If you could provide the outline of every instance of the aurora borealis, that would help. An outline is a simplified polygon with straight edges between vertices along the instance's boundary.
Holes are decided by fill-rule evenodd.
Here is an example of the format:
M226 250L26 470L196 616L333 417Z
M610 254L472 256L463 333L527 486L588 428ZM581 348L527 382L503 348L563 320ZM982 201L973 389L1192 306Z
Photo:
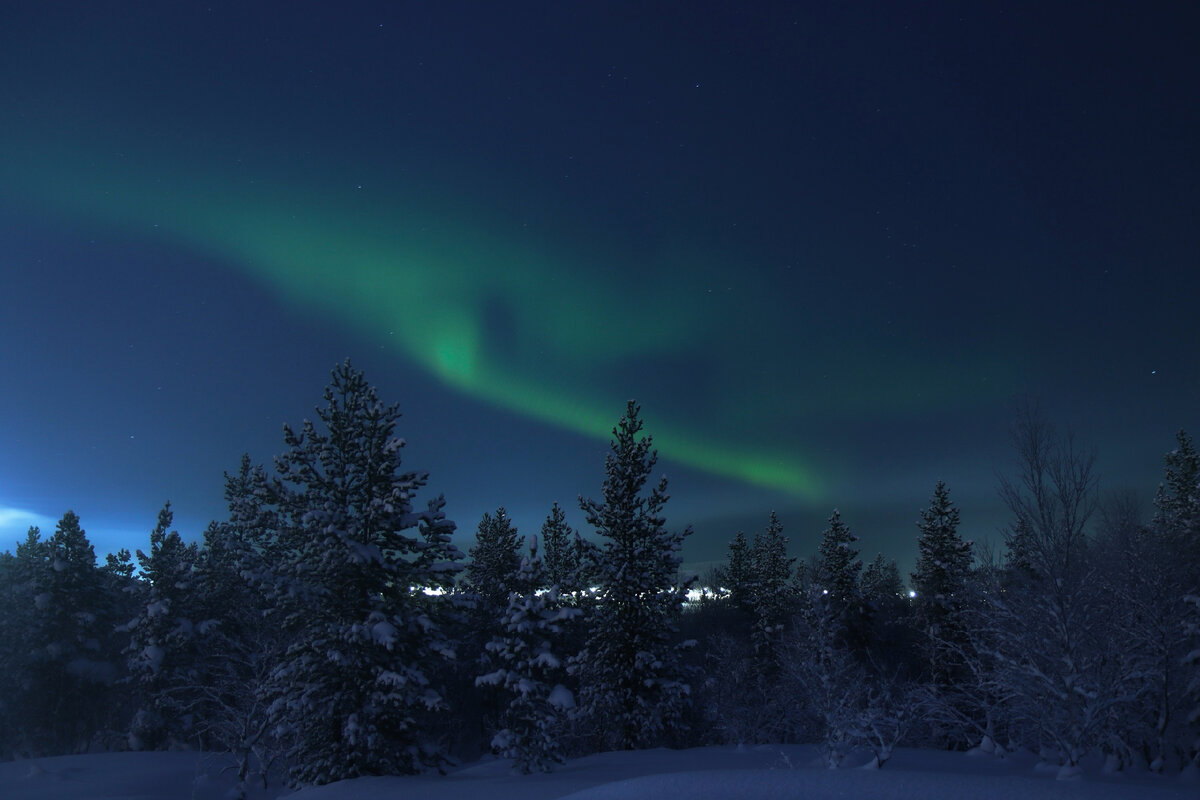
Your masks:
M593 256L542 252L490 235L482 221L464 238L457 226L470 209L446 212L456 226L441 230L437 218L384 197L342 199L329 209L330 187L306 186L299 198L276 187L222 195L219 186L238 185L237 179L213 174L195 165L182 176L156 164L138 176L126 170L100 175L74 164L61 178L46 180L55 168L55 158L31 156L46 206L121 229L144 232L229 261L290 302L360 329L366 336L385 340L401 355L447 385L482 400L579 433L602 436L611 426L613 365L671 355L710 338L710 320L723 311L712 295L654 286L656 275L670 274L670 265L642 264L651 277L649 291L624 294L605 279L603 265ZM720 436L699 437L668 429L656 433L663 452L702 469L812 498L819 493L819 479L793 455L719 443ZM703 263L681 265L690 280L714 281Z
M1039 395L1051 416L1097 446L1110 483L1150 492L1174 429L1197 427L1196 292L1196 79L1184 68L1188 22L1142 11L1098 13L1086 30L1050 13L908 11L888 5L834 8L543 4L238 4L94 6L19 3L4 12L0 92L9 120L0 132L0 260L7 391L0 451L0 507L47 519L75 507L90 531L147 531L162 500L173 499L186 536L220 513L220 474L244 451L265 462L279 449L279 424L310 414L333 362L350 356L404 413L412 458L466 533L482 511L506 504L529 531L551 505L598 491L606 437L628 396L639 399L672 483L672 524L694 523L711 544L779 507L799 553L834 505L861 528L865 552L884 550L903 560L916 512L942 477L985 535L994 535L994 472L1005 468L1007 410L1017 395Z

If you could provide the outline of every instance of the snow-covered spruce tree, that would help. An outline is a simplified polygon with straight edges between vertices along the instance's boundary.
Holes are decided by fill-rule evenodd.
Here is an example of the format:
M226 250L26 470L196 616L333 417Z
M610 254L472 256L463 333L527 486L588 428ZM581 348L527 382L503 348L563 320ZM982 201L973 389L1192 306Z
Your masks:
M17 544L15 556L7 552L0 556L0 680L6 689L0 696L0 759L6 760L35 753L40 731L41 699L33 693L34 671L37 653L31 652L31 644L36 641L37 617L42 592L43 572L49 568L48 543L42 539L40 529L34 525L28 529L25 540Z
M521 563L518 534L504 508L500 506L494 516L485 511L477 529L476 544L468 551L471 559L465 570L465 582L477 597L481 608L489 618L495 618L507 603L509 594L512 589L511 582Z
M501 756L513 759L513 768L525 775L533 771L549 772L553 764L565 761L560 737L566 716L575 706L573 693L565 687L567 655L562 649L568 627L580 611L563 603L556 586L546 591L539 588L546 583L545 567L537 548L537 537L530 536L529 551L510 580L511 590L506 610L501 619L501 632L486 645L497 668L477 678L477 685L496 688L505 695L507 702L500 716L500 727L490 745Z
M196 605L197 588L195 571L199 556L197 545L185 543L179 533L170 529L173 513L168 502L159 512L157 523L150 535L149 553L138 550L136 554L141 574L140 607L136 616L127 626L130 636L127 652L129 676L134 685L137 708L130 731L130 744L135 749L152 749L183 744L196 747L206 744L198 738L196 694L203 681L203 647L198 641L201 622Z
M1156 649L1156 694L1160 696L1159 728L1163 739L1172 739L1169 746L1179 749L1190 763L1200 767L1200 716L1192 713L1187 696L1179 689L1200 682L1200 665L1194 656L1200 644L1194 625L1194 598L1200 597L1200 456L1188 434L1181 430L1177 435L1177 447L1165 455L1164 478L1155 497L1155 514L1147 535L1152 541L1151 547L1160 557L1155 559L1154 580L1157 591L1159 624L1165 629ZM1182 666L1184 675L1176 676Z
M864 606L859 580L862 565L858 550L853 546L859 539L842 520L839 511L835 509L829 519L829 527L823 532L812 574L812 585L816 590L815 599L825 606L835 622L842 638L854 649L864 645L863 639Z
M1188 724L1194 729L1200 728L1200 595L1186 595L1185 600L1189 607L1188 613L1184 620L1184 631L1190 638L1191 650L1181 659L1186 671L1186 681L1185 698ZM1194 773L1200 769L1200 736L1196 736L1190 743L1190 760L1188 769Z
M24 640L23 621L20 611L19 596L16 587L16 559L10 551L0 552L0 684L10 688L0 698L0 760L12 760L16 754L16 744L20 722L17 715L18 708L10 696L20 691L23 675L23 664L16 643Z
M272 672L283 659L287 642L281 623L289 610L276 601L287 586L277 507L273 506L268 478L261 466L252 466L249 456L244 454L236 474L225 473L225 498L230 512L226 520L210 523L204 534L204 545L197 554L190 607L196 620L198 660L186 692L197 735L206 749L226 754L237 777L237 796L245 796L253 783L265 789L268 772L280 754L280 744L275 738L268 707L272 699Z
M578 532L567 523L564 510L555 501L541 529L541 537L545 554L543 559L546 584L544 588L559 587L561 593L566 594L583 590L583 549L579 544L580 538Z
M675 642L676 622L692 580L679 580L680 550L690 528L678 533L667 531L662 513L668 498L666 477L647 493L642 492L658 458L649 436L639 437L643 425L636 402L629 401L625 414L613 430L612 451L607 458L602 501L579 499L587 519L603 539L596 575L598 596L591 620L586 649L577 662L581 676L581 709L602 746L617 749L633 749L658 746L680 730L691 692Z
M818 549L818 556L813 577L813 582L834 608L840 611L849 609L859 602L859 577L862 566L858 550L853 546L859 539L841 519L840 512L836 508L829 519L829 527L823 533Z
M1191 438L1185 430L1177 432L1177 447L1165 455L1164 479L1156 495L1154 525L1162 530L1163 535L1173 540L1182 551L1181 555L1194 564L1200 557L1200 469L1200 457ZM1193 571L1192 578L1200 583L1200 577Z
M876 557L863 569L860 580L860 587L865 600L873 610L902 599L903 585L895 559L887 559L882 553L877 553Z
M730 604L736 609L750 611L755 579L751 558L750 546L744 533L739 530L729 544L726 563L718 569L717 576L721 583L721 587L711 587L715 589L723 588L727 591Z
M788 540L783 534L783 525L772 510L766 529L755 537L749 556L752 581L750 605L753 613L752 645L760 668L771 672L777 667L778 649L786 621L795 613L794 600L789 591L794 560L787 555Z
M918 523L918 558L911 576L913 590L917 593L913 603L915 621L924 636L924 647L930 679L935 687L950 685L958 676L957 659L955 655L966 642L963 617L964 590L970 575L973 545L959 536L960 513L950 500L948 489L943 481L938 481L929 506L921 511Z
M30 698L36 733L32 749L45 755L85 750L107 725L109 692L120 674L111 598L106 595L104 578L96 566L94 551L74 511L65 512L43 550L34 542L32 586L35 604L29 640L24 643L31 653Z
M443 759L422 735L422 717L446 704L429 677L442 661L455 657L439 619L446 604L426 591L451 588L461 555L450 540L454 525L443 517L441 497L432 500L425 511L413 510L414 494L427 482L426 474L401 470L402 441L393 435L399 412L395 406L384 405L361 373L346 362L335 368L317 416L321 426L306 420L298 434L285 425L286 452L276 459L277 476L269 486L279 513L280 562L274 601L284 609L281 622L290 644L272 676L272 718L285 741L290 780L295 784L320 784L358 776L414 772Z
M590 590L595 587L598 577L598 565L601 554L601 548L594 542L582 536L578 531L574 531L572 546L574 553L573 557L578 566L576 582L580 592L581 607L586 611L592 599Z
M271 480L261 465L253 465L248 454L243 454L237 473L224 473L225 483L224 495L229 513L227 519L215 524L213 534L208 539L215 558L242 578L258 598L254 603L255 608L268 618L280 612L268 602L274 586L282 579L286 539L282 534L277 492L273 492Z
M500 632L501 623L521 560L518 532L502 506L493 514L484 512L475 534L476 544L468 551L471 558L460 586L460 600L464 607L465 624L458 634L457 662L452 686L446 688L460 699L463 710L454 721L460 729L454 736L455 740L480 741L490 736L500 723L502 699L496 692L480 690L475 682L478 675L495 667L492 655L485 646Z
M579 531L567 524L565 514L559 503L555 503L543 524L541 540L545 553L543 558L545 589L557 588L560 603L578 610L579 620L568 628L561 646L565 652L576 654L584 648L586 630L582 621L591 610L592 598L590 591L600 548L583 538ZM577 688L578 681L567 682L570 688Z
M237 796L245 797L252 784L266 788L268 773L278 751L272 735L267 706L269 679L282 650L279 632L262 603L260 592L239 573L239 563L227 537L230 531L226 523L213 523L206 530L196 569L198 634L197 643L201 650L201 668L196 670L196 683L191 687L198 735L207 750L224 754L237 778Z
M133 560L133 554L126 548L121 548L115 553L106 554L106 562L103 568L104 572L120 581L132 580L136 570Z
M740 530L730 543L726 564L716 570L716 580L729 593L728 600L708 609L719 612L724 606L727 612L710 620L717 623L714 634L711 624L702 639L706 647L702 702L715 730L727 743L739 745L780 741L787 736L791 702L779 690L779 659L784 623L794 611L791 600L795 597L790 580L792 558L786 556L786 542L776 516L772 514L766 533L757 535L752 546Z
M904 655L899 650L906 649L898 638L908 639L903 632L910 630L908 601L905 595L905 590L896 561L879 554L864 568L860 580L860 587L871 624L873 641L869 648L874 656L884 657L893 662ZM898 651L893 653L884 652L890 649Z
M261 467L252 466L248 456L243 456L238 473L225 475L225 497L230 513L226 520L208 525L197 566L197 606L203 632L203 653L206 664L198 698L200 731L209 748L227 753L237 777L239 794L244 796L253 782L265 788L268 772L278 753L278 742L273 738L268 710L271 673L286 649L279 623L281 610L265 601L272 595L276 567L280 564L275 511L266 503L267 478Z

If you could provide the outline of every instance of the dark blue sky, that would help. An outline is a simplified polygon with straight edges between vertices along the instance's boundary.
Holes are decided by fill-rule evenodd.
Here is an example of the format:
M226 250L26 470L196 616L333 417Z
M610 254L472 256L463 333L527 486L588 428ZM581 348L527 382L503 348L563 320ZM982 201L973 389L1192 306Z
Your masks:
M1200 23L1180 4L861 4L309 3L99 4L9 2L0 13L0 330L5 388L0 402L0 547L74 508L100 550L144 544L162 501L173 500L181 533L193 537L222 512L222 476L244 452L265 463L282 447L281 426L310 416L333 365L349 356L402 411L409 465L430 471L430 491L443 492L467 544L482 512L505 504L525 532L535 530L555 500L581 525L574 498L599 494L607 434L630 396L640 399L671 483L670 523L697 527L686 556L695 563L718 557L736 528L754 532L778 509L797 555L807 556L834 506L861 537L863 550L911 562L916 518L939 478L947 480L969 536L997 538L996 474L1012 466L1006 437L1014 398L1039 396L1048 417L1097 449L1105 488L1134 488L1149 502L1176 429L1199 429L1198 292L1200 80L1191 51Z

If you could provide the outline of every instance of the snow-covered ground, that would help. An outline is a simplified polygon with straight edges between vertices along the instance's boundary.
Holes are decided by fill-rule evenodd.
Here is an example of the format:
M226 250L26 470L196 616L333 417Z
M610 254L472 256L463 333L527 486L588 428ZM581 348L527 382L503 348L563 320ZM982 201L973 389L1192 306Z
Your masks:
M548 775L519 776L510 774L507 761L489 760L456 769L446 776L367 778L307 789L290 795L291 800L379 800L409 797L425 800L543 800L568 797L578 800L666 800L670 798L790 798L809 800L832 798L885 798L889 800L923 800L949 798L1040 800L1047 798L1077 798L1089 800L1200 798L1200 779L1194 776L1159 776L1143 772L1106 774L1099 764L1088 764L1080 779L1056 781L1054 768L1039 767L1035 758L1017 755L1001 761L991 757L915 750L898 750L882 771L847 768L829 772L814 748L803 746L768 746L739 751L732 748L701 748L684 751L662 750L600 754L573 760ZM126 800L215 800L226 796L232 782L220 758L192 753L162 753L153 752L73 756L0 763L0 798L72 800L119 798ZM275 789L251 796L268 799L286 793Z

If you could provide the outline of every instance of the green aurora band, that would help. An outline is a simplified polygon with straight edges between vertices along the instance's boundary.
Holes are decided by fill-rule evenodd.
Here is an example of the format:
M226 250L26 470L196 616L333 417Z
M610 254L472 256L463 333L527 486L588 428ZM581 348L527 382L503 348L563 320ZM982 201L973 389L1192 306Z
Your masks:
M133 237L153 238L230 262L304 311L330 315L397 349L404 357L460 392L571 431L605 439L639 375L657 372L660 384L679 361L708 377L690 410L648 408L655 443L664 457L727 478L785 492L806 503L823 503L831 479L828 464L820 471L790 447L798 417L824 418L884 406L875 387L888 385L887 407L922 407L957 390L941 373L872 346L872 362L889 365L853 384L821 391L810 378L851 358L835 339L796 343L774 319L790 310L748 269L729 268L727 261L686 243L641 254L635 268L609 269L629 255L527 232L484 203L459 200L481 194L436 176L425 181L384 161L356 171L288 162L279 154L263 157L252 171L233 156L199 148L185 153L157 151L147 142L112 144L59 140L50 135L5 145L11 157L0 171L6 186L0 200L86 226L100 224ZM730 272L737 273L737 303L723 301ZM371 174L367 188L346 180L344 174Z

